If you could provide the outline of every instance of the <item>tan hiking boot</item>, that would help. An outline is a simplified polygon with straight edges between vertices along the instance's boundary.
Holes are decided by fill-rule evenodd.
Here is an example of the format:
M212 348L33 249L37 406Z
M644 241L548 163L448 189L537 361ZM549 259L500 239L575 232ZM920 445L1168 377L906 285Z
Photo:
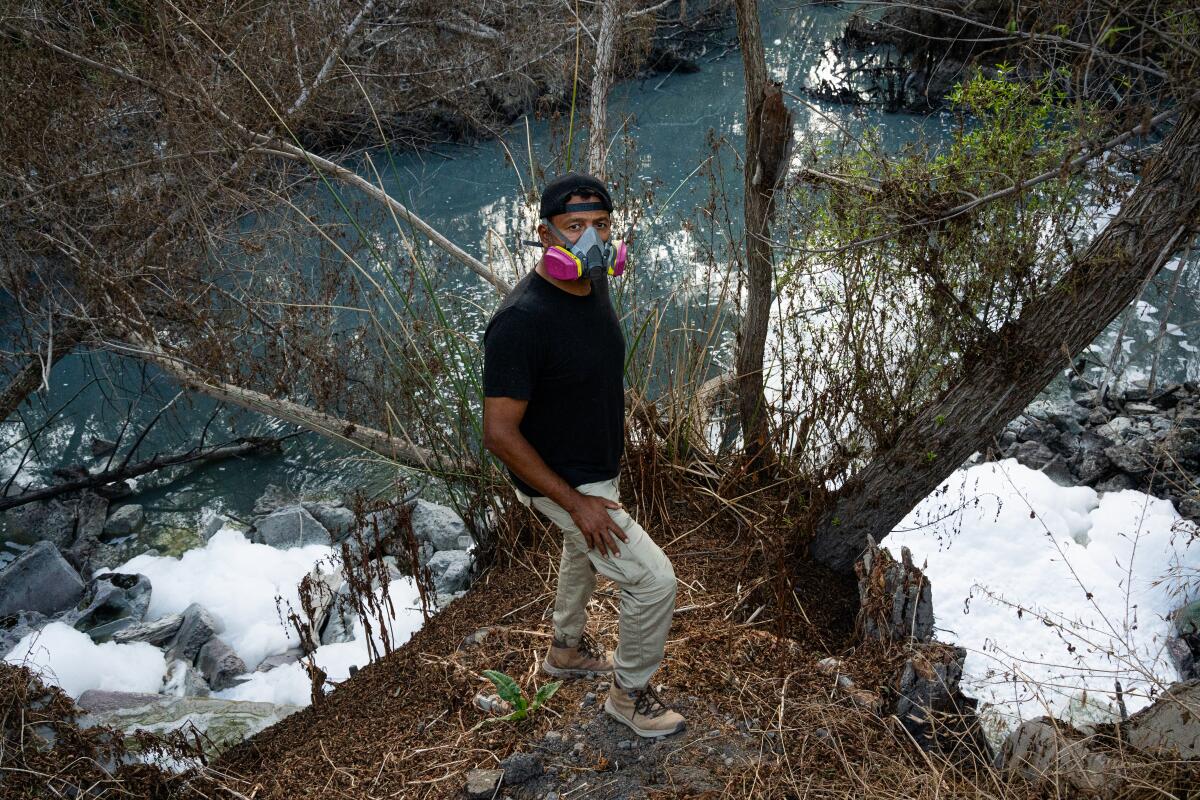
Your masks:
M686 728L685 717L667 706L652 687L648 686L641 690L626 690L618 686L615 680L609 691L604 706L605 711L615 719L627 726L642 738L651 738L667 736L681 732Z
M611 673L614 667L611 657L585 633L581 637L577 646L569 647L557 640L553 641L542 666L542 670L552 676L559 678L595 677L597 675Z

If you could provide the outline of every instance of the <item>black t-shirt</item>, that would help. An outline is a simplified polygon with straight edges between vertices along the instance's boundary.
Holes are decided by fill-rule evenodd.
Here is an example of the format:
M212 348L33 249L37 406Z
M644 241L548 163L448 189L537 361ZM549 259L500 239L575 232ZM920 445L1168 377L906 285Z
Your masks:
M490 397L506 397L529 401L519 429L550 468L572 486L614 478L619 472L624 440L624 337L608 294L607 280L593 281L591 294L578 297L560 289L533 271L517 284L490 321L484 335L484 395ZM516 486L529 497L542 495L512 474Z

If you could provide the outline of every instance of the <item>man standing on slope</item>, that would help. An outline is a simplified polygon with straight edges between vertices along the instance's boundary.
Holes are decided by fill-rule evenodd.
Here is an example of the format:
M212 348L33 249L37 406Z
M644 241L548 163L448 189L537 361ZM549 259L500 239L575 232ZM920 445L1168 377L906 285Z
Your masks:
M569 678L614 671L614 681L604 704L605 711L643 737L665 736L684 730L685 718L665 705L649 683L661 662L674 608L676 580L670 561L640 525L619 505L618 483L624 440L624 338L609 297L607 275L619 275L624 265L624 246L610 241L612 201L606 186L593 177L571 172L549 183L541 196L539 238L545 253L535 269L517 284L490 321L484 336L484 445L508 467L521 502L541 512L563 531L563 546L553 619L554 639L542 667L550 675ZM585 634L587 603L600 572L620 587L619 645L612 659Z

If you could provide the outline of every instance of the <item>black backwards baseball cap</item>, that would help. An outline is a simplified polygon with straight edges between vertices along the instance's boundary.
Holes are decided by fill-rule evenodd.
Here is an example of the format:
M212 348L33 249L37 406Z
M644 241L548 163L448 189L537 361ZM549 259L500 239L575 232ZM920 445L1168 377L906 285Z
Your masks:
M611 197L605 185L595 177L580 173L571 172L554 179L546 185L541 195L540 218L545 219L571 211L594 211L603 210L610 213L614 210ZM573 195L590 196L600 198L592 202L567 204L567 200Z

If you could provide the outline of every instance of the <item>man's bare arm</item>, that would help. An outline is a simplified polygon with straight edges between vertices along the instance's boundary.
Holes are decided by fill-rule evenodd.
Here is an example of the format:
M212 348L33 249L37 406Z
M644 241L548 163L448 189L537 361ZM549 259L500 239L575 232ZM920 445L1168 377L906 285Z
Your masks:
M616 556L620 554L613 536L627 542L626 536L606 510L622 508L619 504L600 497L582 494L572 487L550 468L520 431L519 426L529 402L503 397L484 397L483 441L485 448L494 454L523 481L570 513L590 547L598 548L603 556L611 550Z

